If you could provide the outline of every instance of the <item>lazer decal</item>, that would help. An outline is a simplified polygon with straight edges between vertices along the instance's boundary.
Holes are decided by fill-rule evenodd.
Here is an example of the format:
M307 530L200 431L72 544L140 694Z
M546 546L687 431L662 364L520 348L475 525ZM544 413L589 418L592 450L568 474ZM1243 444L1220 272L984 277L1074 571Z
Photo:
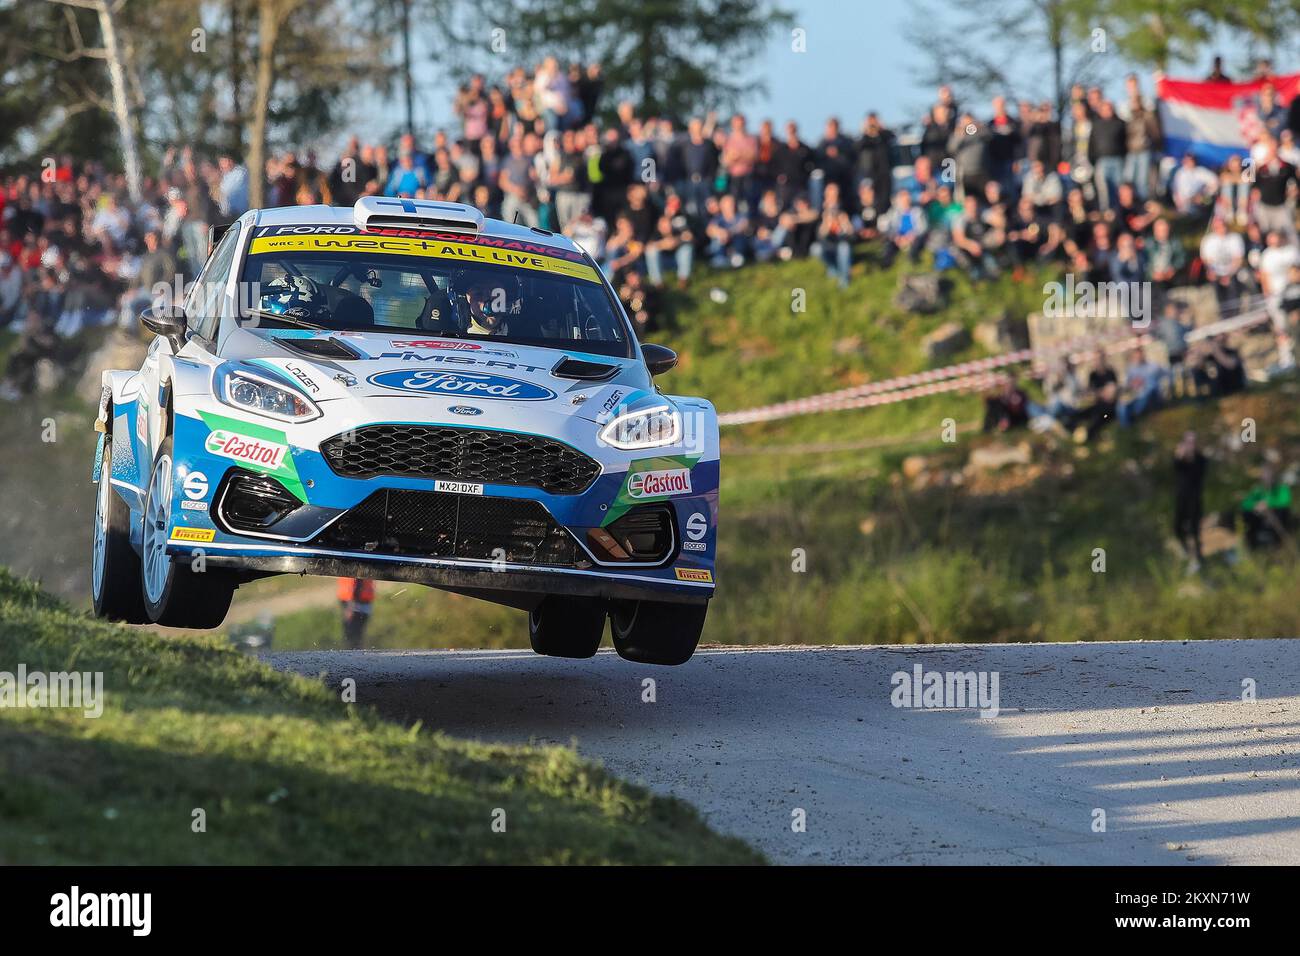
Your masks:
M674 568L677 579L684 581L712 583L713 579L712 572L706 569L688 568L679 568Z
M215 529L210 529L176 526L171 530L170 541L195 542L205 543L214 541L215 535Z
M199 416L212 432L205 441L205 447L210 453L237 461L249 469L270 475L278 479L289 492L303 501L307 500L306 492L297 471L285 432L271 427L200 410Z
M556 398L556 393L542 386L502 376L473 372L446 372L427 370L410 371L398 369L372 375L366 380L375 385L396 390L428 394L455 395L474 398L519 401L545 401Z
M314 394L319 394L319 387L305 370L294 364L285 363L285 368L300 382Z

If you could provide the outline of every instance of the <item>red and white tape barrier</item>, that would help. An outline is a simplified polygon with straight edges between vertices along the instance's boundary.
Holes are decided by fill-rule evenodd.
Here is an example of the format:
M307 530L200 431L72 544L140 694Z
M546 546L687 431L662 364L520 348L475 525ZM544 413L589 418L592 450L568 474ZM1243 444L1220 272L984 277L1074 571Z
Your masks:
M942 393L984 389L1000 382L1004 376L988 374L994 370L1029 363L1040 371L1053 361L1067 355L1078 362L1102 347L1109 353L1124 352L1149 340L1148 333L1125 329L1103 335L1077 339L1039 349L1024 349L803 398L719 415L719 425L736 425L775 420L830 411L886 405ZM1188 336L1189 341L1196 341L1227 332L1238 331L1270 320L1267 311L1260 309L1195 329Z

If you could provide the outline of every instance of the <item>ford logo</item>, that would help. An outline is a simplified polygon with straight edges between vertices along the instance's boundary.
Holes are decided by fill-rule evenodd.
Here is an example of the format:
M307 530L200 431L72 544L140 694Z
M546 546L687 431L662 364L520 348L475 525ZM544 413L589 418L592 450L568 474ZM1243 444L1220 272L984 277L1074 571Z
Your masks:
M472 406L458 405L448 406L448 411L456 415L471 416L476 416L482 414L482 410Z
M497 399L513 401L546 401L556 397L556 393L542 386L498 375L474 372L396 369L371 375L368 380L372 384L385 388L432 395L461 397L477 399Z

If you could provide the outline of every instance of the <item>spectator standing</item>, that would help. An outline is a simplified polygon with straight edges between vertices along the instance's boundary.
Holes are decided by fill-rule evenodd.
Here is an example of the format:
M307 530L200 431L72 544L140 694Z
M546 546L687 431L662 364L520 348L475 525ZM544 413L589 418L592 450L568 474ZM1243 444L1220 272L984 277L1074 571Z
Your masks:
M375 587L373 581L367 579L342 577L338 579L337 593L341 614L344 648L357 651L363 647L365 633L372 613L375 594Z
M1203 493L1208 461L1198 447L1198 440L1195 432L1190 430L1183 434L1174 451L1173 462L1175 484L1174 533L1186 556L1188 563L1188 573L1194 574L1199 570L1203 559L1200 530L1203 512Z
M509 144L509 153L502 162L498 185L502 194L502 218L509 222L518 222L530 227L538 227L539 221L536 187L536 170L532 161L525 151L523 135L516 135Z
M755 192L754 172L758 157L758 142L756 137L748 131L745 116L739 113L732 116L722 152L721 163L728 179L727 189L732 196L745 205L746 209L751 208L756 197Z
M1276 142L1272 137L1265 135L1257 144L1262 156L1254 171L1255 188L1257 192L1257 201L1254 207L1254 218L1264 232L1277 230L1283 233L1288 243L1293 246L1300 243L1295 222L1295 199L1297 188L1297 172L1295 167L1284 161L1277 155Z
M1115 114L1113 104L1108 100L1102 100L1097 116L1092 119L1088 150L1088 157L1094 169L1094 185L1097 192L1097 204L1103 212L1109 210L1115 201L1119 185L1123 178L1128 138L1128 126Z
M1134 73L1126 78L1127 101L1124 119L1126 127L1126 151L1122 181L1132 184L1139 199L1145 202L1154 196L1156 166L1163 141L1159 118L1153 105L1142 96L1138 79Z
M249 209L249 172L244 166L237 163L228 155L222 155L217 162L221 174L217 197L218 208L222 216L229 220L233 220Z
M989 147L992 136L989 127L976 123L972 113L963 113L959 118L949 139L948 150L955 162L955 170L959 187L962 195L980 196L990 178Z
M884 213L893 192L892 171L892 148L894 140L893 134L881 124L879 117L875 112L867 113L857 145L856 166L858 179L871 179L876 196L881 199L880 212Z
M992 178L1000 184L1005 195L1014 196L1016 187L1015 170L1016 161L1023 148L1020 124L1007 113L1005 97L997 96L992 100L993 114L987 125L991 136L988 145L988 161Z

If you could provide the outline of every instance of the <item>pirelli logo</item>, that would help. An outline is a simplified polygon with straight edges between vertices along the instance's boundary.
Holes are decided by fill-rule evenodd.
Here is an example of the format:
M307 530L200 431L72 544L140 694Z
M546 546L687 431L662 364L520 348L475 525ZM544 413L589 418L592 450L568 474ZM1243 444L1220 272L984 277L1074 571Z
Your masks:
M709 583L713 582L712 572L706 569L688 568L680 568L675 568L675 574L678 579L684 581Z
M174 527L171 532L170 541L200 542L212 542L215 537L215 529L210 529L183 527Z

